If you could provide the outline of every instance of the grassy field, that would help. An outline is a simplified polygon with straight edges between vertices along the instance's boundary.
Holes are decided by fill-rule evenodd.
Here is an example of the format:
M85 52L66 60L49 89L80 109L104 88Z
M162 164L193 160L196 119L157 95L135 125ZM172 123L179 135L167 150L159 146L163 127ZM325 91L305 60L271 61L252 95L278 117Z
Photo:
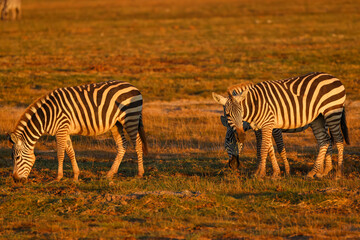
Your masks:
M124 0L120 1L80 0L25 0L23 4L23 20L0 23L0 239L101 239L114 238L141 239L201 239L276 238L295 239L324 238L339 239L360 237L360 95L360 6L356 0L324 1L246 0L149 0ZM227 166L227 155L223 148L225 129L219 121L221 107L214 104L211 98L212 91L224 94L228 86L245 81L257 82L291 77L313 71L324 71L340 78L347 89L347 117L352 146L345 146L345 178L335 181L332 172L328 178L309 180L303 178L311 168L316 156L317 148L310 129L302 133L285 135L285 139L292 176L277 180L267 179L260 181L250 177L256 168L254 135L249 132L239 171L230 171ZM145 98L144 122L151 152L144 159L145 174L142 179L136 178L136 156L133 146L129 149L114 180L110 182L103 178L110 167L115 156L115 144L109 134L91 138L76 136L72 137L81 173L79 183L73 183L70 160L65 159L65 178L60 182L54 182L57 170L55 137L43 136L36 146L37 161L26 184L14 183L11 177L12 170L11 151L7 146L6 133L11 131L22 112L33 100L55 88L93 82L105 81L111 79L128 80L140 89ZM268 176L271 176L271 165L267 164Z

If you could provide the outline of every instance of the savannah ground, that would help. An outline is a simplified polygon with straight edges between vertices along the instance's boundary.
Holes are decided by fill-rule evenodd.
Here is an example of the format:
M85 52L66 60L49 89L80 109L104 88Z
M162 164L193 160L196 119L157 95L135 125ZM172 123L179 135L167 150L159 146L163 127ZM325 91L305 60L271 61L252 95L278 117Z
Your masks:
M360 121L359 98L360 82L360 6L356 0L324 1L289 1L275 0L235 1L230 0L166 1L115 1L23 0L23 20L14 22L0 22L0 237L16 239L62 239L135 238L188 239L285 238L293 239L324 238L360 238ZM254 135L249 131L239 171L229 171L223 144L225 129L219 121L221 107L212 103L211 91L224 94L228 86L245 81L257 82L291 77L313 71L328 72L341 79L347 90L347 117L352 145L345 147L345 161L344 178L334 181L332 171L328 178L311 180L303 178L311 168L316 156L317 148L310 129L302 133L284 135L292 176L277 180L267 178L262 181L250 177L256 168ZM77 136L72 137L81 173L79 183L73 183L70 161L65 159L65 175L62 181L54 182L57 169L55 138L50 136L43 136L36 146L37 161L26 184L14 183L11 177L12 170L11 151L7 146L6 133L11 131L23 111L33 100L55 88L118 79L131 82L140 89L144 97L144 122L149 144L150 153L144 160L145 174L142 179L135 178L137 170L136 155L131 145L113 182L103 179L115 156L115 145L109 133L93 138ZM268 177L271 173L271 167L268 163ZM334 166L337 156L334 148Z

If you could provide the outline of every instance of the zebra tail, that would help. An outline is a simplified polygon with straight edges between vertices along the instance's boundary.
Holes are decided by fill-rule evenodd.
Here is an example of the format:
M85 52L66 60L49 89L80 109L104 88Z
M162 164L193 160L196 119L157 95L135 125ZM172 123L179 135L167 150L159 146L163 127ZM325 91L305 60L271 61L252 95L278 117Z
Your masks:
M140 138L142 142L143 154L146 155L148 154L148 150L147 141L144 129L144 126L142 121L142 117L140 117L139 126L139 131L138 129L140 137Z
M346 121L345 106L343 112L341 119L341 128L346 144L350 145L350 141L349 136L348 129Z

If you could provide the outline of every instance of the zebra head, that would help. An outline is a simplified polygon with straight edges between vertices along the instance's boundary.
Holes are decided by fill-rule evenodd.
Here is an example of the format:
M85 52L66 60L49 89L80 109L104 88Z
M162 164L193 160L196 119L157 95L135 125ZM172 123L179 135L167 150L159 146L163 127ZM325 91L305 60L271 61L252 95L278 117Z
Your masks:
M226 117L225 116L221 116L220 118L223 125L227 128L224 145L229 157L229 167L232 169L236 169L238 168L240 164L239 159L239 155L242 149L243 145L243 143L237 141L235 136L235 132L227 123Z
M35 161L35 156L32 150L28 148L24 141L23 141L13 133L9 134L11 135L8 135L9 144L12 148L12 158L14 165L13 175L13 179L16 181L20 181L24 182L27 178Z
M227 98L224 97L215 93L213 93L213 97L216 102L224 106L224 112L226 117L227 123L233 130L235 132L235 136L238 142L243 143L245 140L245 132L243 128L242 108L240 104L240 103L244 98L245 97L248 90L246 90L241 94L234 96L233 95L229 93L229 97Z

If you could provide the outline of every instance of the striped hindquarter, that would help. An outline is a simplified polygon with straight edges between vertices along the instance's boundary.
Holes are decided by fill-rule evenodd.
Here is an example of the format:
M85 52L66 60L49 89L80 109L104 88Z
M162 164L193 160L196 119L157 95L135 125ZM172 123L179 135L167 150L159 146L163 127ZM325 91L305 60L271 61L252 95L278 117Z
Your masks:
M15 130L9 135L9 139L12 145L13 150L14 168L13 177L17 180L27 178L35 161L34 150L35 143L42 135L46 134L55 135L57 142L58 173L57 180L60 180L63 176L63 163L65 152L70 158L74 173L74 179L78 181L79 169L75 157L75 153L69 136L75 134L79 135L92 136L101 134L111 130L113 136L117 147L117 156L107 176L110 179L117 171L125 152L127 144L124 132L126 132L135 146L138 157L138 175L142 176L144 172L143 165L143 151L147 151L146 141L141 117L143 99L141 94L137 88L126 82L114 81L106 82L72 87L60 88L40 98L28 107L16 125Z
M213 94L215 100L224 106L228 123L235 132L239 139L244 133L242 121L248 122L254 130L262 129L261 159L258 176L265 176L265 171L266 157L271 146L271 136L273 128L286 129L294 129L303 127L311 123L321 115L324 117L325 125L328 126L338 149L338 168L337 175L341 176L341 171L343 159L343 135L341 134L340 125L346 141L348 143L348 137L345 119L344 104L346 96L344 87L338 79L330 75L323 73L313 73L302 76L278 81L269 81L260 83L245 91L239 96L233 96L229 91L229 97L225 98L217 94ZM324 158L330 143L330 139L321 147L313 169L314 170L309 172L308 176L312 178L321 167L315 167L323 165ZM321 131L326 132L325 128Z

